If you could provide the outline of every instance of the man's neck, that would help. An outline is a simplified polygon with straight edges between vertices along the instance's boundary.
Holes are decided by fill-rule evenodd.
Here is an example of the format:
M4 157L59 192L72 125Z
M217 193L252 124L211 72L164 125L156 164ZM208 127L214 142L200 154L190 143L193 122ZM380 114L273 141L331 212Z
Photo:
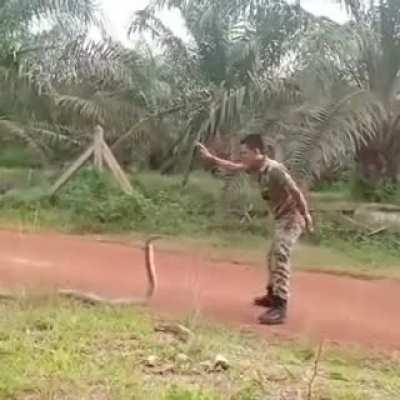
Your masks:
M249 172L252 173L257 173L263 170L269 166L270 160L267 156L260 155L259 159L257 159L254 163L254 165L249 168Z

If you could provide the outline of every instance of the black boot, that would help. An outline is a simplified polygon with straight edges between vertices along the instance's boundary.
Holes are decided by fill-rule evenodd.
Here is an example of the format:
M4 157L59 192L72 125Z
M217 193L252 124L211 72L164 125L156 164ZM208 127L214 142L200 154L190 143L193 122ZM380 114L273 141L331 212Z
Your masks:
M267 294L255 298L254 301L254 305L267 308L272 307L274 303L273 304L272 286L268 286L267 289Z
M285 323L287 312L287 301L277 296L272 296L272 305L269 310L268 310L259 317L259 323L267 325L276 325Z

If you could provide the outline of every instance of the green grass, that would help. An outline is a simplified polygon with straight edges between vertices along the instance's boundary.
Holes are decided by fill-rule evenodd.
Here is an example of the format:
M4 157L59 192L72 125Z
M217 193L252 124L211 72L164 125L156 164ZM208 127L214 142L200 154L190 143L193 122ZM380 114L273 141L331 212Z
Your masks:
M37 154L30 150L28 146L4 145L4 143L0 151L0 167L13 168L30 168L39 167L41 163L38 160Z
M45 195L50 182L43 177L36 176L36 182L23 191L10 193L0 199L0 224L4 227L13 227L32 230L58 230L69 233L92 233L129 235L133 232L143 235L156 232L164 234L181 245L190 239L212 248L218 253L245 260L253 260L259 265L263 265L267 244L272 232L272 227L267 217L263 216L265 204L255 189L249 190L248 197L253 202L257 214L251 223L240 224L239 218L226 214L226 204L221 198L222 182L202 173L193 174L187 188L181 188L181 176L161 176L155 173L141 173L134 176L131 181L135 190L133 196L123 195L109 175L98 175L92 170L82 170L52 201ZM400 277L400 234L386 232L369 238L340 221L332 208L353 205L343 190L335 195L325 187L324 191L312 195L312 205L325 211L317 215L317 231L313 236L307 235L302 239L295 253L294 262L297 268L345 273L355 275ZM20 170L14 171L18 179L22 179Z
M283 399L285 393L300 392L306 400L310 378L313 371L317 348L316 344L262 339L249 332L232 330L213 325L192 314L180 323L192 331L193 335L182 339L172 333L155 331L158 320L139 308L86 307L76 303L50 297L34 297L15 302L0 303L0 355L3 367L0 372L0 399L108 399L223 400ZM400 361L397 354L364 354L358 349L341 349L325 344L319 364L317 377L313 386L313 399L357 400L394 399L400 390ZM227 370L213 368L216 355L224 356L230 364ZM152 365L147 365L151 356L153 360Z

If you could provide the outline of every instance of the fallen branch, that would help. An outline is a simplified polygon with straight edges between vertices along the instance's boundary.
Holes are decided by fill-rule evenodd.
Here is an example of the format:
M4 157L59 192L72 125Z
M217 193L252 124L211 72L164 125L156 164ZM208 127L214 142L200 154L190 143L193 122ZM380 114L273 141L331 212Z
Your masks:
M357 221L350 217L342 214L340 214L340 217L345 221L356 227L361 228L365 230L370 231L371 229L371 227L358 221Z
M389 228L385 227L381 227L373 231L366 235L369 237L371 237L383 232L387 230Z

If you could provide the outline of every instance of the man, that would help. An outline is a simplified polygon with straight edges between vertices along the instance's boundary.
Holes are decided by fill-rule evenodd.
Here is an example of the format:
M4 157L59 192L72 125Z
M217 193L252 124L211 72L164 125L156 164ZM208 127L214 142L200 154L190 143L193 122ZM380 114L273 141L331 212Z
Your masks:
M266 294L253 300L256 305L268 308L259 318L260 323L270 325L281 324L286 320L290 283L290 258L292 249L306 227L309 232L313 230L312 221L305 198L284 165L270 158L264 154L264 145L260 135L252 134L243 138L240 143L240 162L233 162L219 158L211 154L206 147L199 143L197 145L204 159L224 169L238 172L242 171L256 175L261 191L262 197L270 203L275 222L275 232L267 258L269 273L269 280Z

